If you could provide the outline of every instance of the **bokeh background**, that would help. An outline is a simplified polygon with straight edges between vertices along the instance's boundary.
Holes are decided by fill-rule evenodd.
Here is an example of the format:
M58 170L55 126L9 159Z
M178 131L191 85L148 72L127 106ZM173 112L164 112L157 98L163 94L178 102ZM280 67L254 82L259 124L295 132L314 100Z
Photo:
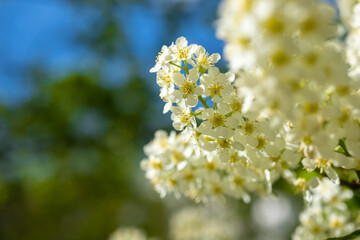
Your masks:
M136 226L142 228L151 236L168 239L168 224L171 214L190 202L185 200L178 201L171 197L163 200L153 190L138 165L144 156L142 148L152 137L157 129L171 130L170 115L163 115L154 74L148 73L162 44L169 44L179 36L186 36L189 42L204 45L209 53L222 52L223 43L215 37L215 24L219 0L1 0L0 5L0 240L45 240L106 239L118 226ZM279 200L255 200L252 205L246 205L238 201L229 200L228 205L234 207L241 218L244 239L288 239L297 222L297 215L301 208L302 201L300 196L290 198L287 193L290 189L280 181L275 192L281 196ZM220 67L226 70L226 62L221 60ZM274 211L285 213L274 216Z

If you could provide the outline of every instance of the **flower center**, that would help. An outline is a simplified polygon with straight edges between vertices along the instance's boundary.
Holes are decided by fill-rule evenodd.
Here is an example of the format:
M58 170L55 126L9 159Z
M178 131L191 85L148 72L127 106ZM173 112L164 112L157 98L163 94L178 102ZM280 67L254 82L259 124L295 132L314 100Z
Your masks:
M217 141L220 146L220 147L225 148L230 148L230 140L226 139L220 139Z
M214 127L218 127L223 126L225 121L225 117L223 115L216 113L215 113L213 117L214 118L209 119L209 120L213 125Z
M185 47L183 48L178 49L177 56L178 54L178 59L181 60L186 60L188 56L189 50L189 49Z
M213 83L209 89L210 91L210 96L212 97L216 95L220 95L220 91L224 88L222 85L214 84Z
M252 134L254 132L255 128L255 126L250 122L246 122L243 126L243 128L246 134Z

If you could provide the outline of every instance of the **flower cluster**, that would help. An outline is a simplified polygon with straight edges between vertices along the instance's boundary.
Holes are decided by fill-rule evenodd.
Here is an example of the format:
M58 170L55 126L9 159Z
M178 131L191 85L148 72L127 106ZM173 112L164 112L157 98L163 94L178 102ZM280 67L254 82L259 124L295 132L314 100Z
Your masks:
M148 240L145 233L141 230L137 228L133 227L120 227L122 228L118 228L115 232L113 232L109 238L109 240Z
M340 6L341 14L343 18L346 22L345 23L349 29L349 33L346 41L347 45L346 52L347 60L351 67L349 76L356 81L360 81L360 64L359 66L360 58L360 39L359 41L360 33L360 3L355 0L347 1L342 0Z
M204 200L208 196L216 196L221 197L225 194L249 201L248 191L255 191L259 193L271 192L271 185L281 174L284 170L296 167L300 160L301 155L297 153L298 149L287 143L281 133L274 131L268 120L250 111L247 103L241 96L237 88L233 86L234 75L230 73L222 73L214 65L219 58L218 54L209 55L202 46L194 45L188 45L186 38L180 37L169 47L164 46L152 71L157 71L157 81L161 88L160 96L166 102L164 112L171 111L174 129L182 132L177 135L173 132L168 136L164 131L157 131L154 140L145 147L145 153L149 157L142 162L142 166L148 177L163 197L169 192L182 193L198 201Z
M293 185L298 192L302 192L308 206L300 217L301 224L293 235L293 239L311 239L315 240L345 235L359 227L345 202L353 195L352 191L341 189L338 172L360 174L360 2L356 0L339 0L343 23L350 30L344 45L339 40L340 25L335 22L335 8L325 2L310 0L225 0L221 7L217 33L226 42L224 51L232 72L223 73L216 67L220 54L208 54L203 46L188 43L182 36L169 46L163 46L151 71L156 73L157 82L161 89L160 96L165 103L164 113L170 111L174 129L181 133L157 131L154 138L145 148L146 157L141 164L147 176L162 197L172 192L177 196L184 195L198 202L205 201L214 196L221 199L226 195L249 201L251 192L270 193L274 182L281 177ZM310 181L298 174L301 167L314 174ZM196 221L189 220L178 232L184 233L186 228L195 225ZM349 182L341 178L341 182L358 188L359 181Z
M350 169L360 169L360 108L359 81L349 76L350 67L347 63L345 58L344 49L332 39L336 36L336 26L334 18L335 9L326 3L310 0L226 0L222 6L221 15L218 25L218 36L226 41L225 54L233 71L239 72L237 84L242 95L253 100L252 109L268 117L273 125L281 128L285 123L287 127L285 137L287 141L297 145L304 158L301 163L309 171L317 170L326 173L334 182L338 182L339 178L332 166ZM354 62L358 65L358 60L353 59Z
M293 236L293 240L301 240L305 239L310 240L321 240L333 237L339 237L350 233L359 227L354 218L351 214L345 202L352 197L352 191L347 190L343 190L340 186L333 183L326 178L323 178L319 186L312 190L313 198L311 203L300 215L300 221L301 225L297 227Z
M170 231L171 239L176 240L233 240L239 238L241 228L240 227L239 221L234 213L223 207L216 208L212 209L203 207L188 207L181 210L173 216L170 221Z

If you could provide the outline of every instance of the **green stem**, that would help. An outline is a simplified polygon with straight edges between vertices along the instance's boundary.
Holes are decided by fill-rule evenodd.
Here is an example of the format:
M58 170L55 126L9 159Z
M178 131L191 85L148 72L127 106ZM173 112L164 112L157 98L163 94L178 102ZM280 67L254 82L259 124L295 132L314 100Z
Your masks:
M217 110L217 103L215 103L213 109L216 110Z
M360 229L358 230L357 230L347 235L342 237L329 238L326 240L353 240L360 236Z
M187 73L185 74L189 74L189 70L188 66L187 61L183 61L185 65L186 66L182 69Z
M176 64L171 61L169 62L172 66L173 65L182 69L185 71L186 71L184 68L179 65Z
M344 179L342 179L339 175L340 181L340 185L345 186L346 186L351 189L351 190L356 191L360 189L360 184L357 182L350 182ZM321 174L317 168L316 172L322 176L326 177L326 174L324 172L322 173Z
M350 182L340 179L340 185L346 186L351 189L351 190L356 191L360 189L360 184L354 182Z
M205 108L209 108L209 107L204 99L200 96L198 96L198 100L202 103Z
M201 111L197 113L192 113L193 116L198 116L199 115L204 111Z

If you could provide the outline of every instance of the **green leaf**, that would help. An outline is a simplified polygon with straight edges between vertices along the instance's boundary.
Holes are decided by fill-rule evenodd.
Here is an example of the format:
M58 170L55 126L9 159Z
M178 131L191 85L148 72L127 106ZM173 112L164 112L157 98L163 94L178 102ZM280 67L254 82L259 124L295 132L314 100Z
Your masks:
M345 140L345 138L341 138L343 139L339 139L338 144L339 145L335 148L335 152L337 152L343 154L348 157L352 156L351 155L348 151L346 147Z

